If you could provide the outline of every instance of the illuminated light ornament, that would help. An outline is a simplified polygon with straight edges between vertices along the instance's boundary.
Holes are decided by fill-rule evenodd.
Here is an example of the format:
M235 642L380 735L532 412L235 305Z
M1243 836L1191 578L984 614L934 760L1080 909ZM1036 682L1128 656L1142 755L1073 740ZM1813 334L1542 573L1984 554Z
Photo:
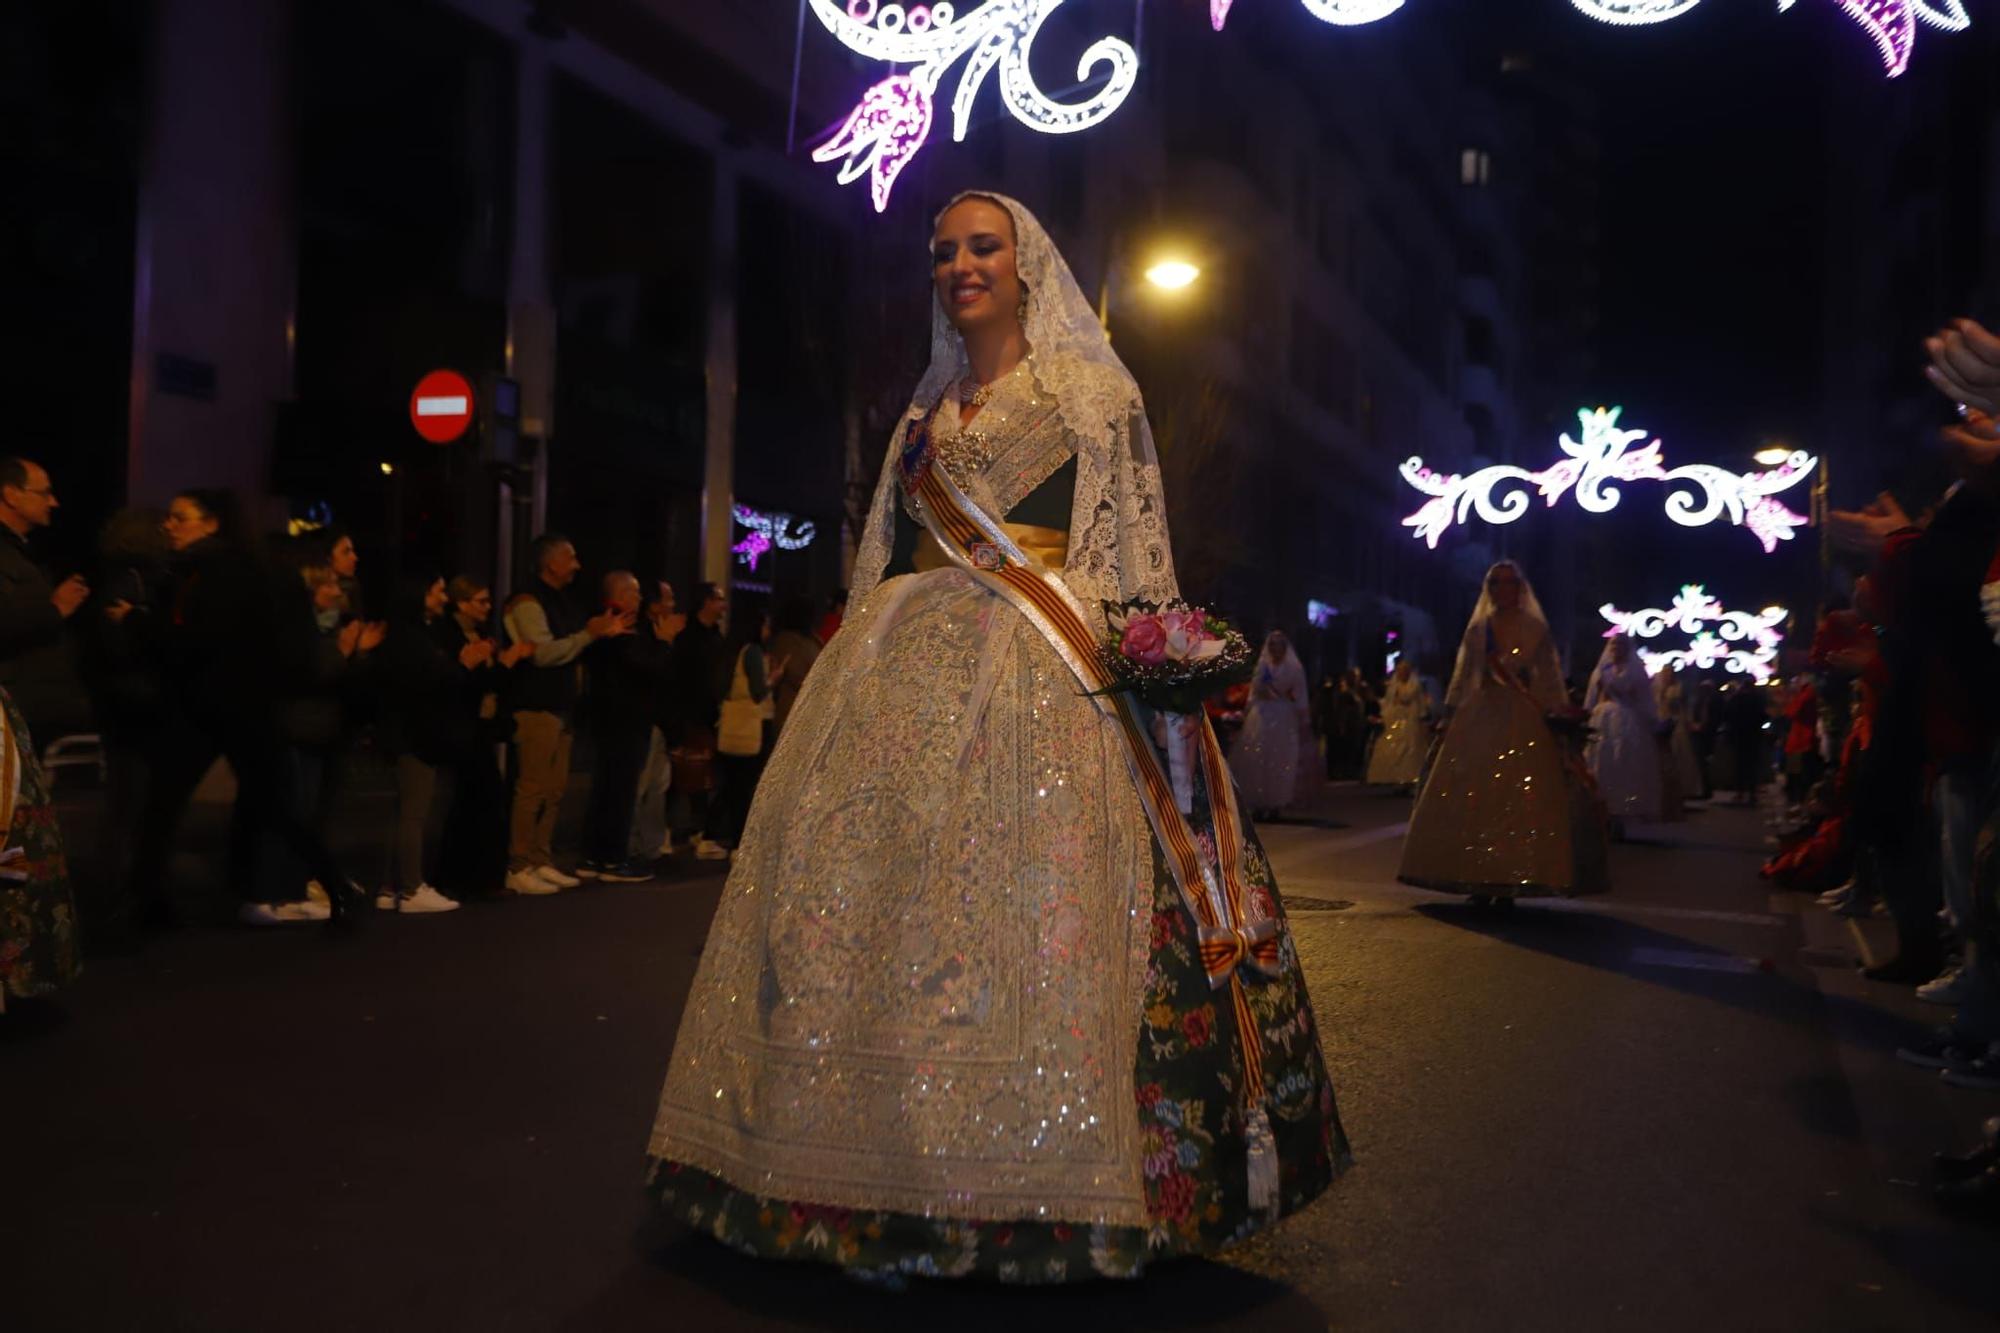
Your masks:
M1605 514L1617 506L1622 492L1607 482L1657 481L1681 485L1664 502L1667 515L1682 526L1703 526L1726 516L1732 524L1748 528L1768 553L1810 521L1770 497L1809 476L1818 463L1812 455L1797 450L1776 468L1739 474L1706 463L1667 470L1657 438L1641 448L1631 448L1648 433L1618 427L1621 408L1580 410L1581 441L1565 433L1558 442L1566 457L1537 473L1512 465L1493 465L1464 476L1434 472L1414 456L1399 467L1404 480L1431 499L1400 523L1434 549L1445 531L1473 515L1490 524L1508 524L1526 515L1537 493L1550 508L1572 491L1579 506L1589 513Z
M1907 68L1912 51L1917 23L1913 0L1838 0L1841 8L1865 30L1876 43L1889 77L1897 77Z
M1359 26L1375 22L1401 9L1407 0L1301 0L1302 5L1310 14L1324 22L1340 26ZM1222 30L1234 0L1210 0L1211 27L1218 32Z
M1918 0L1914 7L1917 18L1921 21L1944 31L1955 32L1963 31L1970 27L1971 20L1962 0L1944 0L1940 3L1926 3L1922 0Z
M1889 77L1900 76L1908 67L1919 21L1948 32L1965 31L1971 24L1963 0L1833 0L1847 16L1860 25L1877 45ZM1700 0L1571 0L1578 10L1607 23L1630 26L1660 23L1686 15ZM1790 12L1798 0L1777 0L1779 12Z
M1106 80L1094 94L1078 102L1055 102L1040 90L1029 67L1032 46L1045 20L1066 0L991 0L962 15L950 3L904 5L867 0L809 0L814 14L835 38L863 57L907 70L889 75L868 89L837 132L811 153L816 162L841 162L838 178L843 185L868 175L875 211L884 211L896 178L929 138L939 84L949 69L968 55L952 97L952 138L965 139L974 100L989 75L997 73L1003 102L1018 122L1045 133L1071 133L1095 126L1122 105L1137 80L1138 55L1128 43L1106 36L1085 48L1076 66L1079 83L1101 72Z
M870 177L871 196L877 213L885 209L896 177L928 136L933 118L929 93L907 76L896 74L869 88L840 130L812 154L815 161L824 162L845 158L838 174L839 183L847 185L865 173Z
M1326 23L1342 26L1359 26L1375 22L1403 8L1405 0L1301 0L1307 11L1315 17Z
M767 513L739 504L733 506L734 523L746 530L745 536L731 547L740 563L755 571L761 558L773 549L798 550L808 546L816 536L816 525L809 521L797 520L790 515Z
M1649 675L1691 667L1706 670L1719 666L1732 673L1750 675L1761 684L1775 673L1783 637L1778 631L1789 615L1788 609L1773 606L1757 612L1729 611L1700 585L1684 585L1669 608L1625 612L1608 603L1600 607L1600 614L1610 625L1606 638L1621 634L1637 640L1657 638L1672 628L1690 635L1687 648L1662 652L1640 647L1637 652Z
M1624 26L1655 24L1679 17L1695 7L1699 0L1572 0L1575 7L1584 13L1607 23Z

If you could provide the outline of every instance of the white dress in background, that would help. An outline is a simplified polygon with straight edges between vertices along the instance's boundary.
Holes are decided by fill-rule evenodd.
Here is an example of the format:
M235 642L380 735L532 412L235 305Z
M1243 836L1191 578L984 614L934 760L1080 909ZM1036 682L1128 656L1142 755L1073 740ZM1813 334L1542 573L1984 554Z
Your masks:
M1310 737L1309 708L1306 680L1296 652L1287 650L1283 662L1273 662L1268 650L1259 660L1251 687L1251 698L1245 723L1229 759L1246 811L1279 811L1293 804L1298 798L1302 765L1306 762L1302 737Z
M1657 716L1663 721L1673 723L1673 729L1669 744L1669 761L1678 780L1684 800L1696 800L1702 796L1704 789L1700 760L1694 744L1688 699L1677 672L1664 669L1654 680L1654 696Z
M1647 824L1663 819L1661 770L1652 685L1635 653L1621 664L1613 659L1608 645L1591 679L1585 703L1593 733L1586 747L1586 759L1611 818Z
M1365 780L1370 785L1403 786L1419 781L1428 748L1428 734L1422 724L1428 702L1422 683L1413 673L1406 676L1399 673L1390 679L1382 703L1382 731L1374 746Z

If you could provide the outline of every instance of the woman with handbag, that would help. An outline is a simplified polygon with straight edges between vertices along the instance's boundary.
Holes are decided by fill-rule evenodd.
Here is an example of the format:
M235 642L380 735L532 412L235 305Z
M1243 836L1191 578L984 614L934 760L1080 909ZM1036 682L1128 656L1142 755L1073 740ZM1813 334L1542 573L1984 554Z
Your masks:
M716 738L717 789L703 833L709 843L733 850L740 840L759 778L776 736L774 687L785 675L788 660L764 651L772 629L770 615L762 613L742 619L747 629L736 652L729 690L721 705Z

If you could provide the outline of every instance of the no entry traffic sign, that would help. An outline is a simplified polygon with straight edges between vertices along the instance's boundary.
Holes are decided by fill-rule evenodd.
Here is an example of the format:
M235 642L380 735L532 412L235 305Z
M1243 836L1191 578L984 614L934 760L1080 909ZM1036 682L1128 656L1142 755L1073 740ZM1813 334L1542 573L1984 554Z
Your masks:
M410 416L417 433L426 440L436 444L448 444L460 438L470 425L474 410L474 398L471 386L464 377L451 370L434 370L420 379L411 397Z

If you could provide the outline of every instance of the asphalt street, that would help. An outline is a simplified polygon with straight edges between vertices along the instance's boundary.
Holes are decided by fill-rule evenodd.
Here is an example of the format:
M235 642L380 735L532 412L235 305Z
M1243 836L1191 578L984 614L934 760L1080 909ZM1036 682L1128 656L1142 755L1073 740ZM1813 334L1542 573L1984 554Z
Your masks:
M638 1186L654 1101L721 880L717 866L686 866L660 882L477 905L444 917L376 920L355 938L307 927L257 931L201 921L128 956L94 958L59 1022L0 1043L0 1327L25 1330L1197 1329L1967 1329L1991 1327L2000 1305L1995 1231L1940 1217L1925 1192L1930 1152L1967 1144L2000 1097L1954 1090L1893 1058L1893 1047L1941 1014L1855 976L1853 960L1885 942L1876 922L1856 931L1756 879L1764 829L1755 811L1717 808L1614 849L1615 893L1494 913L1393 882L1408 800L1347 787L1328 791L1305 820L1266 826L1359 1165L1310 1211L1217 1260L1162 1266L1140 1282L1029 1290L937 1283L883 1293L814 1266L752 1262L650 1216ZM362 864L385 830L381 795L358 791L344 836ZM200 819L182 873L198 918L207 864ZM85 861L118 837L79 813L74 838Z

